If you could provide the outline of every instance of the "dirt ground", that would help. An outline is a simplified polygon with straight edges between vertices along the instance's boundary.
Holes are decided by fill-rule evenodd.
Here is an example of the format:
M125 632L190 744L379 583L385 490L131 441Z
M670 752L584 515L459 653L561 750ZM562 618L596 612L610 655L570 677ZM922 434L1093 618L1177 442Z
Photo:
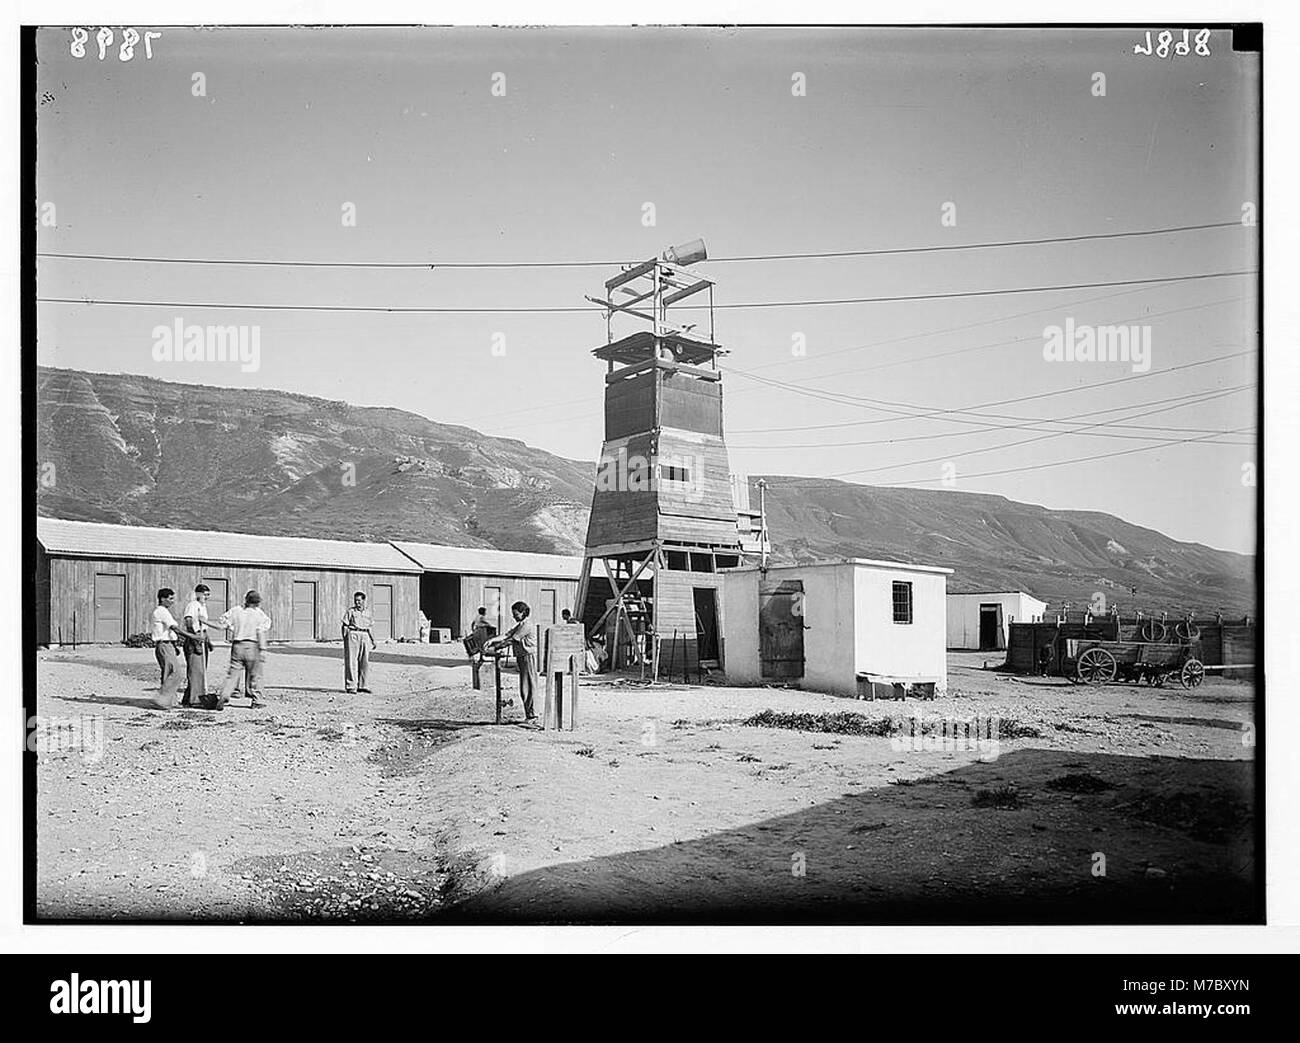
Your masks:
M156 710L150 701L159 681L151 650L103 647L38 652L40 726L28 738L37 750L37 910L41 918L83 920L431 922L1075 923L1256 922L1252 685L1211 678L1198 690L1071 686L1055 679L1015 678L981 668L989 654L950 654L950 694L934 701L864 702L783 689L639 684L594 677L584 683L578 731L544 732L521 727L518 699L497 727L490 691L473 692L463 655L455 646L386 644L372 662L372 694L343 694L341 651L328 645L276 647L268 654L265 709L238 700L222 712ZM775 726L761 727L743 723L764 710ZM943 721L972 722L946 734Z

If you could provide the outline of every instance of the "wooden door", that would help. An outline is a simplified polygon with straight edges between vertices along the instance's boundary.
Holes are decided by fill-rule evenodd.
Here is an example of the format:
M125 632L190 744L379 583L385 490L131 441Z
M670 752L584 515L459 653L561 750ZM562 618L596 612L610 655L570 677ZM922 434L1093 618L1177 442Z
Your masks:
M802 580L789 580L776 583L760 584L759 612L761 677L773 679L796 679L804 676L804 600Z
M984 651L996 650L999 646L1000 614L1000 607L997 603L979 605L979 650Z
M373 636L376 641L388 641L392 639L392 585L386 584L376 584L372 586L371 607L373 625Z
M693 602L696 627L697 649L697 657L699 661L716 663L718 659L718 638L717 593L716 588L693 588Z
M210 595L207 607L210 619L213 623L230 608L229 597L228 580L224 578L213 578L205 577L200 581L210 587Z
M314 641L317 635L316 626L316 584L311 582L294 581L292 589L291 638L295 641Z
M125 639L126 575L110 574L96 574L94 584L94 605L93 638L94 642L120 642Z

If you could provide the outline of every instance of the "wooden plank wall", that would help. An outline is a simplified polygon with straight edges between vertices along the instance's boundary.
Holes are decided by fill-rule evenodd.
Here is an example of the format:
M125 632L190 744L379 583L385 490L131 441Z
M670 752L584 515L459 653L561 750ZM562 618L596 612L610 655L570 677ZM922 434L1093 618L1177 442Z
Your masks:
M70 642L75 611L78 643L90 639L94 607L94 584L96 572L126 576L127 605L126 634L148 632L158 587L169 586L176 591L177 599L173 614L179 616L191 596L194 584L206 578L226 578L232 604L242 604L244 593L255 588L263 597L261 608L272 618L271 641L288 641L291 629L292 588L295 581L316 583L316 639L340 641L340 620L357 589L370 595L373 584L390 584L393 589L393 638L418 639L419 575L268 567L256 568L217 562L154 562L50 557L49 562L49 593L47 605L37 608L48 619L49 640L57 642L61 625L63 642Z
M650 431L655 425L654 391L655 371L649 370L635 376L607 384L605 399L605 436L607 440Z
M42 646L50 644L50 577L49 560L43 548L38 543L35 561L35 595L37 610L36 635L37 644Z
M463 636L468 626L476 616L479 606L488 607L491 619L491 611L485 591L489 587L501 588L501 625L492 620L500 632L514 624L509 607L516 601L525 601L532 610L531 618L534 623L545 625L550 622L539 617L543 590L554 590L556 602L556 623L560 622L561 611L565 608L574 609L578 580L461 574L461 613L464 618L458 622L460 630L455 636Z
M686 430L722 438L721 382L704 380L671 371L660 371L662 375L659 421L661 426Z
M655 535L658 515L656 494L648 489L633 491L623 488L608 489L598 484L593 497L587 540L588 547L651 539ZM603 447L601 460L619 460L619 448L625 447L629 461L636 457L650 459L652 439L651 434L641 434L622 441L607 441Z
M1255 625L1196 620L1200 633L1198 643L1202 662L1208 666L1253 665L1255 652ZM1058 629L1054 622L1037 623L1012 623L1006 664L1015 672L1030 673L1036 672L1038 651L1053 641ZM1068 622L1059 627L1062 640L1072 638L1103 640L1115 640L1115 628L1109 621L1099 621L1087 626L1080 622ZM1128 620L1120 626L1120 640L1136 640L1136 626Z
M661 641L661 662L667 662L675 629L678 635L677 656L674 671L680 673L685 655L687 669L693 673L698 663L695 614L693 592L694 588L708 588L717 590L719 631L719 645L724 631L722 615L723 610L721 590L722 575L715 573L676 571L665 569L656 574L654 597L655 625Z

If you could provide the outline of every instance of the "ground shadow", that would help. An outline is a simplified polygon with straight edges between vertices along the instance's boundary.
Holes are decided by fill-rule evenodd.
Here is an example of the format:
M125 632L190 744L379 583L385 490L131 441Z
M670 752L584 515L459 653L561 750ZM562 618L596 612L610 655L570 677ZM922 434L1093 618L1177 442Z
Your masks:
M153 710L162 713L170 712L168 707L160 707L150 698L134 698L115 696L84 696L60 695L56 697L61 701L90 703L102 705L108 704Z
M1261 923L1262 891L1257 887L1252 762L1138 757L1029 749L896 785L885 785L785 815L671 845L547 867L515 876L452 907L443 916L464 923L851 923L1007 924Z
M418 666L459 667L469 667L469 661L462 652L453 658L423 656L381 651L372 651L369 658L372 663ZM341 664L343 657L341 645L327 646L320 647L304 646L272 646L270 652L276 655L304 655L337 659Z

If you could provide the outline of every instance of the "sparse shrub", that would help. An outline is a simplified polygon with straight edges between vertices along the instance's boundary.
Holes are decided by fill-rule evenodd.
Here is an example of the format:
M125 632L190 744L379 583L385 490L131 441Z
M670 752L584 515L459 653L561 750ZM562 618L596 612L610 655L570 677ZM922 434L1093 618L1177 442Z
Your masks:
M744 726L774 728L823 733L880 736L889 736L895 725L889 718L872 719L851 711L819 714L805 713L779 713L769 709L761 712L741 722Z
M1114 788L1111 784L1096 776L1086 772L1067 774L1047 781L1045 785L1049 789L1057 791L1073 793L1095 793L1109 790Z
M1001 785L977 789L974 794L971 802L974 807L989 808L1016 809L1021 806L1019 794L1016 788L1010 785Z

